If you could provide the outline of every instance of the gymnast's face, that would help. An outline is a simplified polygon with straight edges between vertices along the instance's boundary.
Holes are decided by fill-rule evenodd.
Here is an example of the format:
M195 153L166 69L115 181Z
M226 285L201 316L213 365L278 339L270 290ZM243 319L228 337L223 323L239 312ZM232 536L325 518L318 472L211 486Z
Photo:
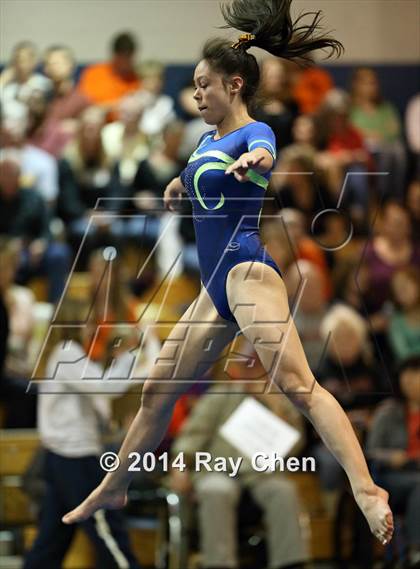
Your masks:
M207 124L214 125L220 124L230 112L233 101L239 93L243 83L242 78L237 76L227 79L220 73L213 70L206 60L201 60L197 66L194 73L194 80L195 88L194 97L201 116Z

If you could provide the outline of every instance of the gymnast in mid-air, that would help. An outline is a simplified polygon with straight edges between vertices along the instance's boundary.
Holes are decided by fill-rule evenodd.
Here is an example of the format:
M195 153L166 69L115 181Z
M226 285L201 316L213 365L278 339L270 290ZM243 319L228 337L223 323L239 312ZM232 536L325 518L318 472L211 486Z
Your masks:
M226 26L243 32L234 43L225 39L211 39L204 45L202 57L194 72L194 99L205 122L217 128L202 135L184 171L167 186L164 195L165 207L176 212L186 193L191 201L202 284L199 294L171 331L143 387L140 409L132 423L119 452L120 465L117 470L107 473L99 486L77 507L62 518L66 524L85 520L100 508L122 508L127 501L127 490L132 474L129 470L131 451L142 454L158 447L167 429L176 400L218 359L222 350L241 332L251 342L274 388L288 397L312 423L323 441L345 470L355 499L375 536L385 545L392 539L393 517L388 504L388 493L373 482L358 440L346 415L334 397L317 383L310 369L292 318L285 286L279 269L259 240L259 223L263 199L276 158L275 139L270 127L251 118L250 109L259 85L260 73L256 58L247 51L251 46L259 47L274 56L299 62L310 61L314 50L328 50L328 55L341 55L342 44L320 30L320 12L303 14L293 21L291 14L291 0L235 0L221 7Z

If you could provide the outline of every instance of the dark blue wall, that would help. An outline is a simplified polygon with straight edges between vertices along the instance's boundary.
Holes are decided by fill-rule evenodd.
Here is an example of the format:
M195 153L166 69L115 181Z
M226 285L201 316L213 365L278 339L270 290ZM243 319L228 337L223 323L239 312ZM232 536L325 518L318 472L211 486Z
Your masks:
M415 65L371 65L371 67L377 71L382 88L384 98L392 101L403 115L408 100L416 93L420 90L420 67ZM169 94L175 97L178 91L192 80L194 65L168 65L166 72L165 91ZM351 77L352 73L355 68L354 65L329 65L325 67L332 75L336 85L341 88L348 89L350 85Z
M420 91L420 66L416 65L388 65L378 64L369 66L377 71L380 81L384 98L393 102L397 107L402 115L403 115L407 103L412 96ZM167 65L166 72L164 91L172 96L176 99L177 93L185 86L192 81L194 65ZM341 88L348 89L350 85L351 75L356 66L352 65L327 65L325 67L332 75L336 85ZM80 65L76 71L76 80L79 76L85 65ZM2 67L0 64L0 72Z

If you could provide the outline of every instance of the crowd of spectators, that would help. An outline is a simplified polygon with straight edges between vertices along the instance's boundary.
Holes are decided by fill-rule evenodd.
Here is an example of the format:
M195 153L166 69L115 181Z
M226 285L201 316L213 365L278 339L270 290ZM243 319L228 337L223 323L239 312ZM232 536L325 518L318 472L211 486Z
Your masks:
M418 528L419 497L420 435L420 141L420 94L414 93L403 118L383 94L375 69L356 68L347 91L336 88L327 68L303 68L269 57L262 64L261 92L253 116L269 124L275 132L279 156L267 193L261 221L263 242L283 272L295 319L311 367L318 380L340 400L374 461L380 464L379 477L398 506ZM164 92L165 68L159 61L139 61L138 41L129 33L119 33L112 41L109 61L80 68L69 45L51 45L40 58L36 46L27 40L18 44L0 75L0 314L1 318L0 379L4 427L35 426L34 400L23 395L31 372L30 349L35 299L28 285L41 274L47 282L47 300L54 304L62 297L70 267L90 273L91 324L97 326L110 321L134 321L136 293L141 288L120 267L110 295L101 284L107 269L101 247L114 247L118 252L129 246L156 252L155 274L142 277L154 281L173 271L200 279L191 220L163 211L162 198L167 183L181 171L201 134L211 128L199 117L193 101L191 84L186 84L175 100ZM332 456L307 425L305 453L315 454L328 508L344 486L343 474ZM170 432L174 438L191 411L183 398L176 410ZM214 497L202 481L196 485L216 529ZM107 328L100 329L91 359L103 362ZM179 450L206 409L204 402L177 442ZM420 536L413 530L407 534L412 555L420 554ZM273 557L283 554L273 533ZM232 488L218 484L223 496L232 496ZM209 545L218 540L217 533L207 535ZM269 507L261 486L259 502ZM184 252L179 263L177 257L179 247ZM106 294L109 311L103 314ZM287 484L280 491L287 494Z

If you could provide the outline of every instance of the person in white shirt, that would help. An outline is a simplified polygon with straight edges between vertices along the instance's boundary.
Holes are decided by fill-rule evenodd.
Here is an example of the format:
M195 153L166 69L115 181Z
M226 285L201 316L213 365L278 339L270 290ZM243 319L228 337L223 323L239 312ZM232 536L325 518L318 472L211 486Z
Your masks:
M151 60L142 63L140 70L140 74L142 79L142 89L139 94L144 96L145 107L140 120L140 128L148 137L155 137L161 134L166 125L175 120L176 116L174 108L174 101L172 97L163 93L165 69L163 64L158 61Z
M8 66L0 73L0 100L3 105L7 101L16 100L27 102L31 95L36 91L46 94L52 89L52 82L43 74L36 72L36 68L38 61L38 54L35 46L32 42L24 41L17 44L13 49L11 59Z
M2 107L4 114L2 121L2 135L6 143L5 146L14 147L20 149L23 183L25 187L35 187L39 192L48 206L52 209L58 196L58 167L56 159L44 150L28 143L26 137L29 119L28 114L28 108L23 103L13 100L5 103Z
M137 378L147 374L146 369L138 369L136 351L132 349L139 344L138 330L132 326L124 327L124 333L118 332L122 328L117 326L113 345L119 345L117 349L111 348L112 362L107 369L89 359L84 347L91 334L92 327L85 322L86 305L79 301L64 299L55 318L48 339L44 379L39 383L38 412L38 427L42 445L46 450L45 466L46 490L42 506L38 536L24 563L24 569L60 569L75 532L75 526L65 526L60 519L69 507L74 507L86 493L94 488L106 473L100 467L99 458L103 450L101 438L103 428L110 420L110 400L121 395L134 384L130 379L135 368ZM95 548L98 569L138 569L139 565L131 550L123 516L120 512L101 510L80 525L87 534ZM146 368L156 349L152 343L148 346L143 340L142 347L148 353L142 368Z

